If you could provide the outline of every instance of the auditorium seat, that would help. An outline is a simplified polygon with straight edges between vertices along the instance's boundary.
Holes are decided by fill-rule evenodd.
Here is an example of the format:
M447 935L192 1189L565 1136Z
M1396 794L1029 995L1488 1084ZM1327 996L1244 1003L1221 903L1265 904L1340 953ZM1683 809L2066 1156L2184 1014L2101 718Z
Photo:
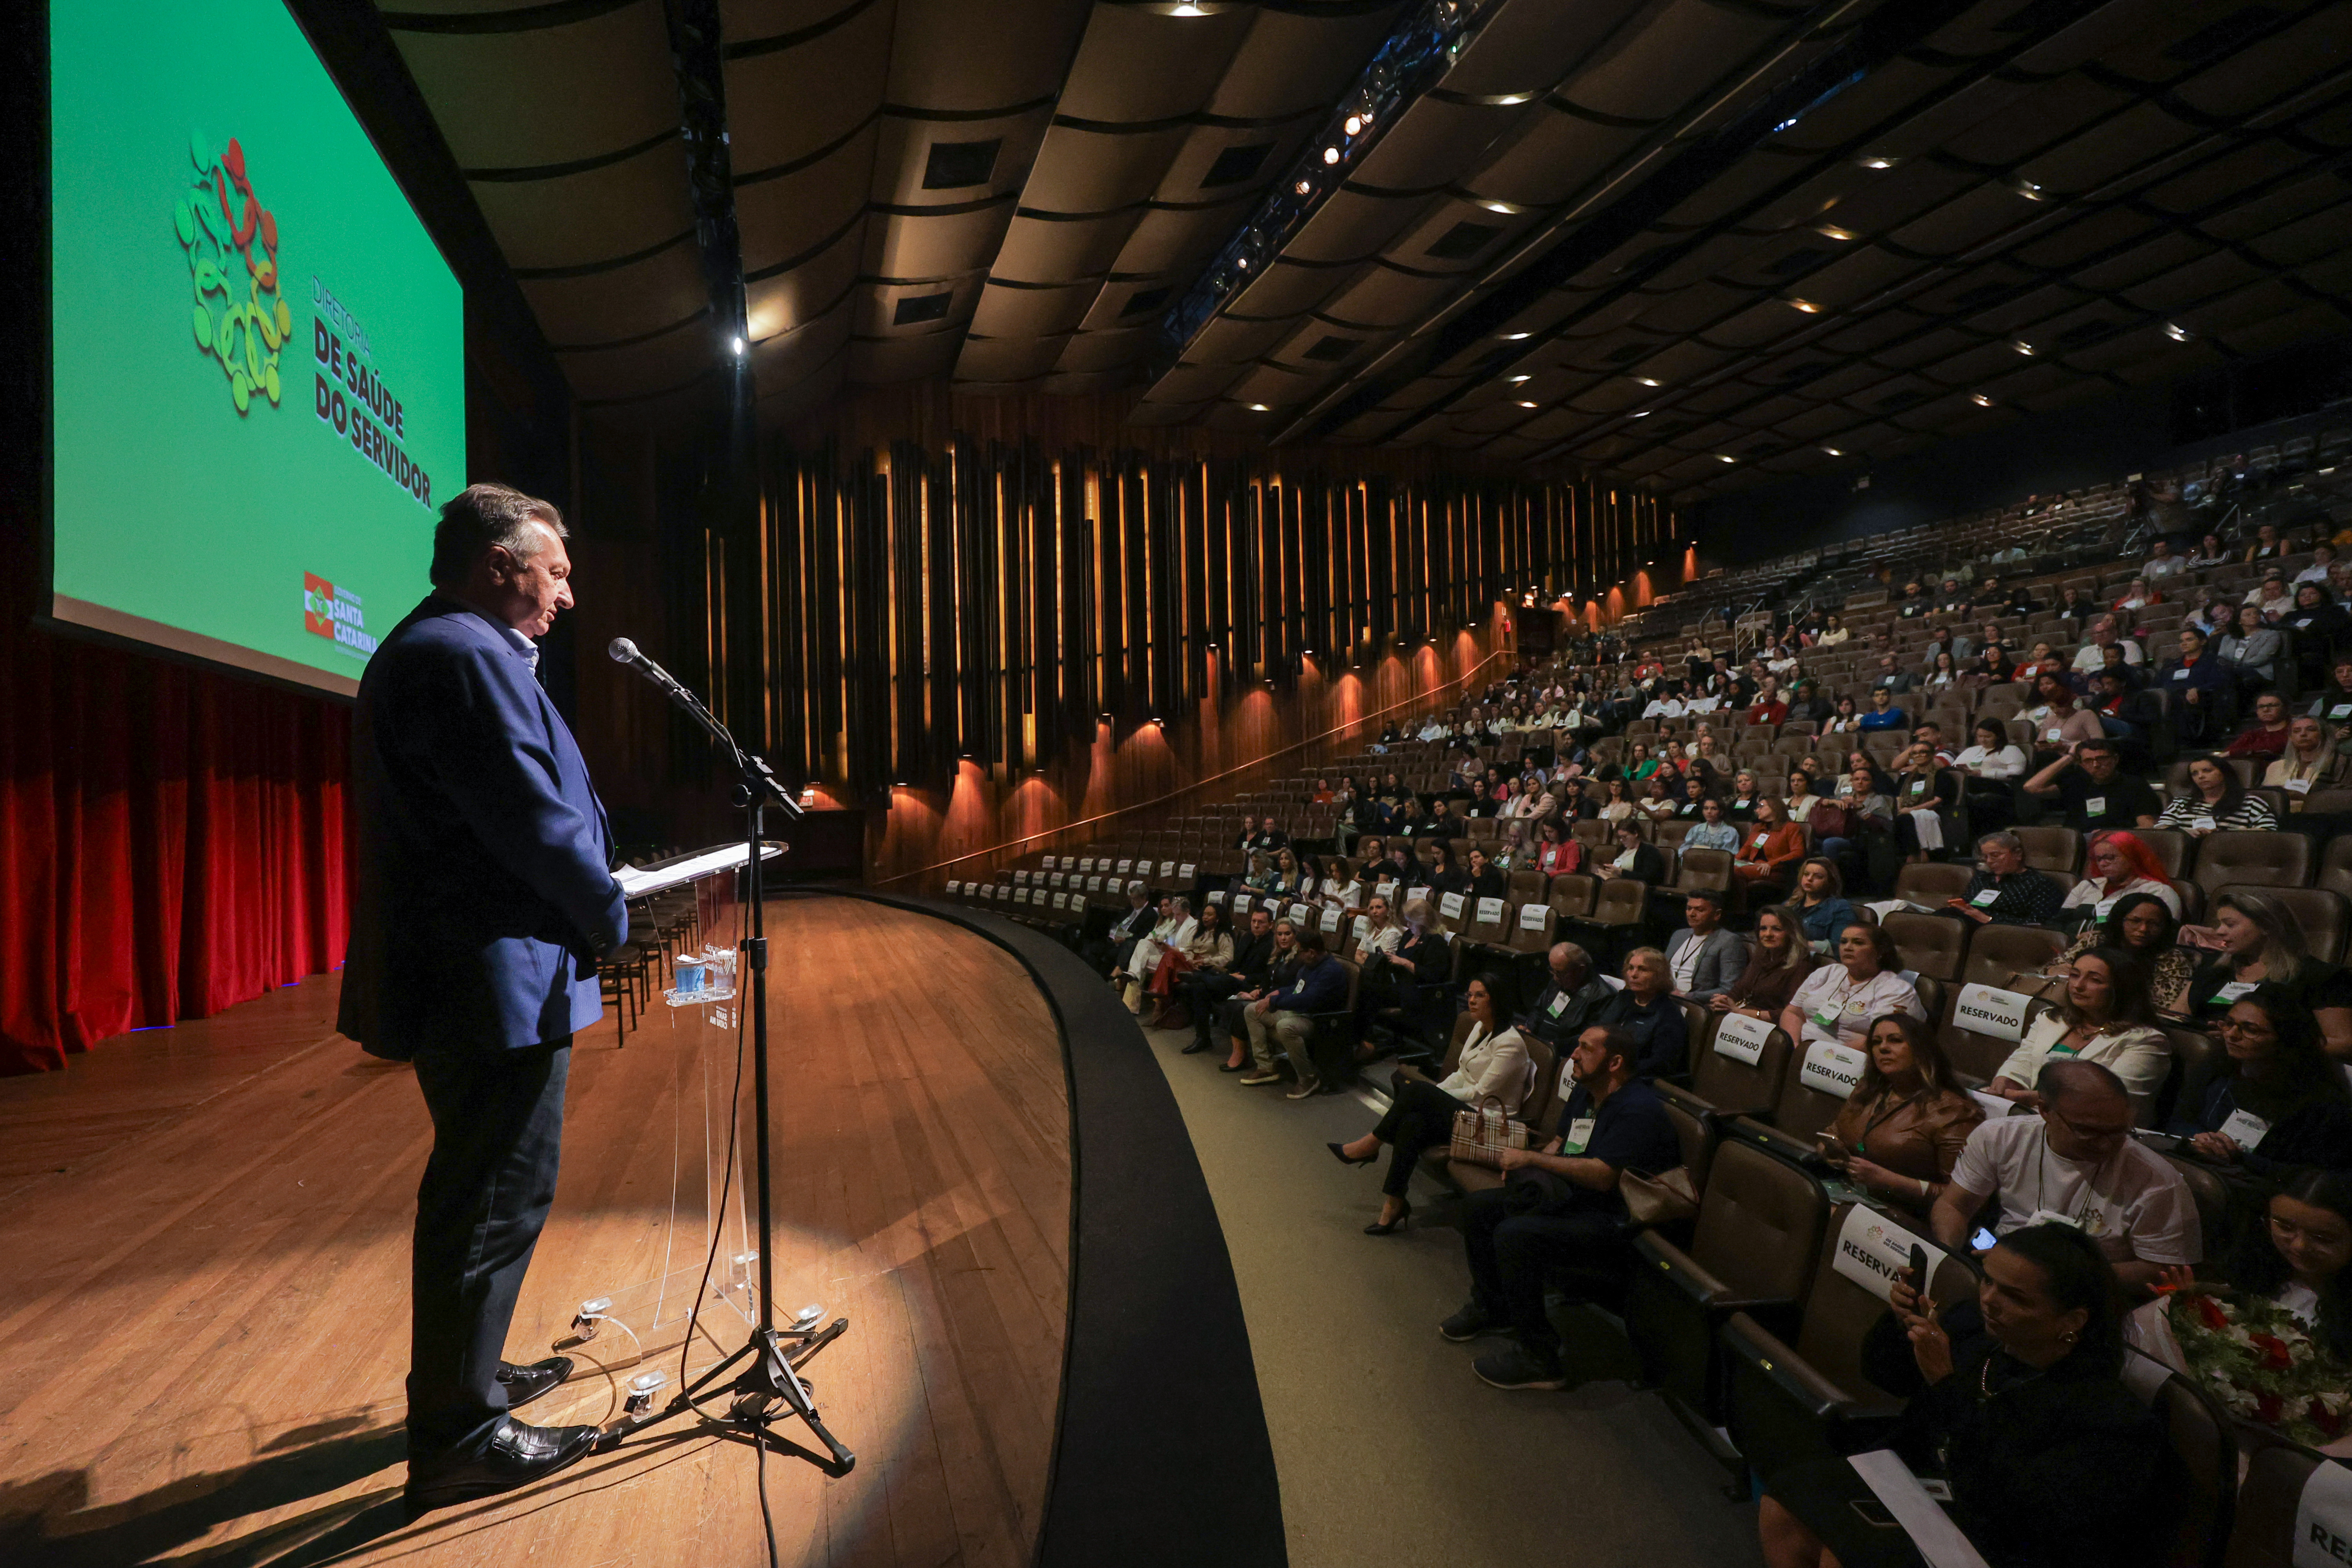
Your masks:
M2352 833L2331 837L2323 852L2315 882L2315 887L2334 892L2348 900L2352 900Z
M1903 1403L1868 1382L1861 1370L1864 1339L1888 1309L1881 1295L1836 1270L1843 1227L1858 1205L1837 1205L1828 1218L1797 1333L1786 1342L1746 1311L1732 1315L1723 1330L1726 1392L1725 1423L1735 1447L1767 1484L1787 1468L1880 1447ZM1924 1243L1932 1259L1929 1295L1941 1310L1974 1296L1978 1276L1972 1265L1937 1247L1922 1219L1864 1205L1864 1223L1881 1222Z
M1613 937L1640 931L1645 918L1649 889L1630 878L1617 878L1600 884L1591 913L1578 918L1580 923L1598 928L1605 934Z
M2247 889L2273 900L2285 911L2292 925L2300 931L2308 952L2326 963L2336 963L2342 960L2347 930L2347 907L2345 896L2331 890L2307 887L2270 886Z
M1628 1337L1643 1367L1643 1378L1709 1426L1720 1422L1719 1331L1734 1313L1747 1311L1775 1329L1793 1326L1830 1207L1819 1182L1797 1166L1746 1143L1728 1140L1716 1149L1687 1251L1653 1229L1634 1239L1636 1265L1628 1285L1622 1315Z
M2219 1251L2229 1234L2231 1191L2229 1182L2210 1164L2168 1154L2162 1156L2185 1183L2197 1207L2200 1228L2210 1256Z
M1892 897L1940 911L1950 899L1962 896L1973 874L1972 867L1960 863L1927 862L1905 864L1896 874Z
M2302 1496L2315 1471L2330 1461L2310 1450L2280 1443L2268 1443L2253 1449L2237 1495L2231 1532L2222 1561L2223 1568L2294 1568L2298 1511Z
M1702 1034L1693 1036L1694 1064L1688 1093L1711 1114L1725 1121L1742 1116L1769 1116L1777 1106L1792 1058L1792 1046L1784 1029L1771 1027L1753 1063L1717 1048L1724 1016L1715 1016Z
M2175 1372L2155 1389L2148 1405L2163 1431L2174 1459L2165 1502L2170 1514L2170 1540L2150 1542L2158 1549L2170 1548L2159 1560L2189 1568L2218 1568L2230 1543L2236 1512L2239 1465L2235 1424L2225 1411L2191 1379ZM2150 1522L2159 1530L2167 1521L2160 1517Z
M2024 847L2026 864L2033 869L2078 873L2083 868L2084 836L2072 828L2050 826L2018 826L2012 830Z
M2305 887L2310 882L2313 858L2311 840L2300 834L2264 830L2219 830L2200 841L2193 879L2211 896L2232 885L2261 889Z
M1802 1069L1811 1047L1793 1041L1790 1064L1782 1077L1779 1094L1769 1112L1770 1127L1809 1147L1815 1134L1828 1128L1842 1109L1848 1096L1815 1087L1807 1081ZM1735 1136L1741 1131L1737 1122L1732 1131Z
M1589 915L1593 910L1601 884L1599 879L1580 872L1554 876L1550 880L1549 903L1559 921L1573 921Z
M1517 905L1509 911L1509 935L1507 946L1512 953L1542 957L1554 943L1558 917L1550 905L1541 901L1528 901Z
M1682 850L1671 887L1674 891L1708 890L1727 895L1735 880L1733 869L1734 857L1730 851L1700 847Z
M1900 911L1886 916L1881 925L1895 943L1904 967L1921 975L1945 981L1956 980L1965 961L1969 932L1967 923L1948 916Z

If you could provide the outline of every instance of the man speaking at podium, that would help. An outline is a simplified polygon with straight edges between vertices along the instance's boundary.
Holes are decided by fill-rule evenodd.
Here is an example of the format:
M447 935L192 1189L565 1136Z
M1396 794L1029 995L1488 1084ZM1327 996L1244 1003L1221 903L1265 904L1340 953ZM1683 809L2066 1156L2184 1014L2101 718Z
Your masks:
M420 1188L414 1241L411 1368L407 1381L408 1502L422 1510L508 1489L559 1470L588 1453L596 1427L530 1427L507 1413L562 1383L571 1365L563 1357L517 1367L501 1359L517 1297L556 1187L570 1044L603 1011L594 958L625 936L625 900L609 870L612 845L604 815L571 732L537 681L538 637L573 600L561 516L552 506L499 485L474 484L446 504L434 534L430 595L385 637L362 676L354 721L352 768L360 855L338 1028L373 1055L413 1061L436 1135Z

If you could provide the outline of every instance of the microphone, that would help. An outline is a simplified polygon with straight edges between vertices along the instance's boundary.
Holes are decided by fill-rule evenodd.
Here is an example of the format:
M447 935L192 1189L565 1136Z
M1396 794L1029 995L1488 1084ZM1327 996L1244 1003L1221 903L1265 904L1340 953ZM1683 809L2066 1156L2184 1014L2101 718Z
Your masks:
M693 692L640 650L631 638L616 637L608 644L607 654L615 662L634 669L681 708L733 756L739 768L745 772L748 787L770 796L794 819L803 815L798 803L776 783L763 760L745 754L726 729Z
M616 637L608 646L608 655L615 662L632 668L682 705L698 706L692 695L657 663L643 654L631 638Z

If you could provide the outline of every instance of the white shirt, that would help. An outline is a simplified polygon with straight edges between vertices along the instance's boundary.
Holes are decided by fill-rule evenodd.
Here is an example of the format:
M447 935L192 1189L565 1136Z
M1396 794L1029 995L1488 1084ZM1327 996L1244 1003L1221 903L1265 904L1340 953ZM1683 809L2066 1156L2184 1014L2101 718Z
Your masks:
M1653 699L1643 710L1643 718L1672 717L1682 717L1685 711L1684 706L1678 700L1671 698Z
M1980 745L1972 745L1960 752L1953 759L1953 764L1966 770L1975 776L1994 780L2018 777L2028 771L2028 762L2022 751L2012 743L1991 752Z
M2315 563L2300 573L2293 579L2293 585L2298 585L2304 583L2315 583L2324 587L2327 585L2329 566Z
M1334 878L1324 882L1321 893L1322 902L1344 909L1360 907L1364 898L1361 880L1352 880L1342 886Z
M1488 1098L1499 1100L1507 1116L1517 1112L1528 1089L1528 1059L1525 1040L1514 1026L1506 1026L1498 1034L1488 1037L1483 1026L1474 1026L1454 1072L1436 1086L1441 1091L1475 1107Z
M2170 1042L2158 1028L2134 1026L2097 1035L2074 1053L2075 1059L2105 1065L2124 1081L2136 1112L2146 1114L2169 1070L2172 1056ZM2029 1025L2021 1042L1994 1075L2032 1089L2045 1064L2058 1054L2054 1048L2068 1028L2064 1020L2055 1011L2045 1013Z
M2168 555L2162 557L2151 557L2144 563L2140 575L2152 582L2178 574L2188 570L2187 562L2181 558Z
M2193 1264L2202 1257L2201 1235L2195 1205L2183 1181L2161 1158L2138 1143L2127 1142L2098 1166L2062 1158L2047 1147L2047 1124L2040 1115L1990 1119L1972 1131L1953 1172L1952 1184L1969 1195L1999 1192L2000 1211L1996 1235L2024 1227L2043 1209L2076 1220L2112 1262Z
M1801 1045L1826 1041L1859 1047L1873 1019L1898 1010L1926 1022L1928 1017L1914 986L1898 973L1885 970L1865 982L1856 983L1842 963L1832 962L1815 970L1798 988L1790 1003L1803 1019ZM1825 1026L1821 1020L1826 1015L1833 1026Z
M2104 668L2105 662L2102 647L2095 642L2085 642L2078 651L2071 666L2074 670L2087 672ZM2116 645L2123 649L2126 665L2141 665L2144 661L2144 654L2133 639L2118 637Z

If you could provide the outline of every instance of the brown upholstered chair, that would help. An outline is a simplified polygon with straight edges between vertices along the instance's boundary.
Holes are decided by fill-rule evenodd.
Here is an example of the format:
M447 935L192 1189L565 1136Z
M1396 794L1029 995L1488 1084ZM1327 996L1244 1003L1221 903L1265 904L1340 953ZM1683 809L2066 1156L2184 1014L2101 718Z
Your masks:
M2258 830L2222 830L2212 833L2200 841L2193 879L2210 895L2227 887L2301 888L2310 883L2313 856L2311 840L2300 834Z
M1710 1426L1720 1420L1719 1331L1734 1313L1745 1311L1782 1332L1792 1330L1826 1222L1830 1205L1818 1181L1798 1166L1748 1143L1729 1140L1717 1148L1687 1251L1652 1229L1635 1238L1636 1265L1625 1296L1623 1321L1646 1380Z

